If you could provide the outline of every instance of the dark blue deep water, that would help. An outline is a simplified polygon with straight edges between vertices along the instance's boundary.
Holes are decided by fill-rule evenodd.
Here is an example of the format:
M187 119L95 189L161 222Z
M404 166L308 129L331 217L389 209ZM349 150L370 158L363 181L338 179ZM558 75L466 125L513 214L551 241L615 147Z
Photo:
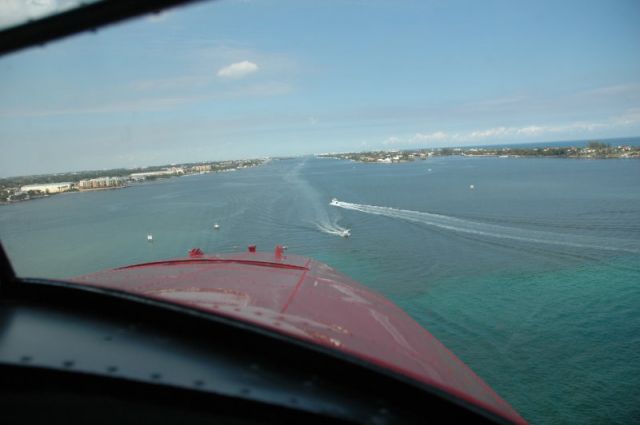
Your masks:
M132 186L121 190L68 194L0 207L0 235L18 273L25 276L66 277L143 261L186 255L188 248L199 247L208 252L241 251L251 242L268 251L281 242L293 253L311 256L330 265L393 300L442 341L531 422L547 424L574 423L627 423L640 421L640 160L596 160L445 157L404 164L365 164L317 158L272 161L260 167L236 172L190 176ZM348 227L354 236L346 240L335 234ZM332 196L343 202L340 207L328 206ZM146 241L147 233L154 234L154 244ZM219 231L211 230L214 223L222 225Z

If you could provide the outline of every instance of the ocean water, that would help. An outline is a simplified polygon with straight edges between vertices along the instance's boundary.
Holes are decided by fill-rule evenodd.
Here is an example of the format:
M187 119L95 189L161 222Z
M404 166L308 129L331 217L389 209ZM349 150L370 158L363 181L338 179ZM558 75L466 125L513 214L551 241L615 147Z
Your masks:
M291 160L274 160L260 167L229 173L198 175L146 183L119 190L68 194L0 207L0 237L19 275L61 278L128 264L185 255L188 249L198 246L206 252L236 252L255 242L261 250L272 250L276 244L287 244L290 253L311 256L330 265L393 300L445 344L531 422L543 424L584 423L588 424L640 422L640 160L595 160L444 157L403 164L366 164L311 157ZM344 239L337 234L351 228L352 238ZM332 197L340 199L337 207L328 205ZM153 233L154 243L146 242L147 233ZM213 223L220 223L220 230L212 230Z

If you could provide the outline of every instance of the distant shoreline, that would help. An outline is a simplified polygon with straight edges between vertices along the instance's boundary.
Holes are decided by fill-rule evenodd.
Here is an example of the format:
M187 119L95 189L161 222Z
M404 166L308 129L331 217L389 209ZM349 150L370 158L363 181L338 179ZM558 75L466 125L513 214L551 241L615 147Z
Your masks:
M410 162L418 160L424 160L434 157L449 157L453 156L468 157L526 158L552 158L575 159L640 159L640 146L632 145L624 145L612 146L605 143L593 141L582 147L571 146L523 147L488 147L441 148L427 149L399 150L388 150L342 153L331 153L316 155L320 158L330 158L342 160L348 160L365 163L391 163Z
M102 171L75 172L32 176L23 176L0 179L0 205L4 205L44 198L62 194L121 189L129 187L133 184L137 184L185 176L235 171L242 169L255 167L266 163L269 159L253 159L249 160L238 160L206 163L184 164L178 166L156 167L133 170L140 172L131 173L130 170L118 169Z

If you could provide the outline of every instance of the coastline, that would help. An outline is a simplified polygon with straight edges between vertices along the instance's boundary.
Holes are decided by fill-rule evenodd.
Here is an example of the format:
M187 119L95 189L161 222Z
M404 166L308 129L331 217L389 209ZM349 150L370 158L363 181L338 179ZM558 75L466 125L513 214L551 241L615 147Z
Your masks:
M393 163L410 162L418 160L425 160L435 157L449 157L453 156L466 157L533 158L586 159L590 160L603 159L640 159L640 146L632 145L623 145L613 146L599 142L589 142L585 147L572 146L540 147L525 148L519 147L471 147L395 150L387 150L341 153L330 153L315 155L319 158L328 158L366 163L381 163L386 164Z
M86 180L74 180L67 184L72 187L68 190L49 192L48 184L55 186L55 179L59 180L60 174L35 176L34 178L28 176L0 179L0 190L3 194L0 198L0 205L6 205L46 198L63 194L109 190L124 189L134 185L154 182L160 180L196 175L236 171L259 166L266 163L269 159L253 159L251 160L235 160L216 163L198 164L186 164L179 167L171 166L159 171L151 171L139 173L129 173L126 177L120 176L117 181L126 183L100 187L90 187L86 188L80 187ZM107 171L87 181L96 185L95 181L101 181L103 185L105 180L114 179L107 176L111 173ZM63 176L78 174L76 173L64 173ZM25 180L31 184L23 185ZM20 190L28 186L29 190ZM41 185L36 189L29 186L37 186ZM10 199L17 195L18 199ZM161 167L152 167L156 170ZM51 176L55 178L53 183ZM96 172L85 172L96 174ZM43 193L45 188L47 192Z

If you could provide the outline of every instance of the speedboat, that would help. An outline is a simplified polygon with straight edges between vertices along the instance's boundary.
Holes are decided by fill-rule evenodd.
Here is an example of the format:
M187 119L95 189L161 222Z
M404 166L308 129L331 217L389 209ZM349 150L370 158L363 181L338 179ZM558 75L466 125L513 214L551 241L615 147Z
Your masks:
M337 198L332 198L329 205L335 206L339 206L339 202Z
M344 229L340 234L341 237L345 238L349 238L351 236L350 229Z

